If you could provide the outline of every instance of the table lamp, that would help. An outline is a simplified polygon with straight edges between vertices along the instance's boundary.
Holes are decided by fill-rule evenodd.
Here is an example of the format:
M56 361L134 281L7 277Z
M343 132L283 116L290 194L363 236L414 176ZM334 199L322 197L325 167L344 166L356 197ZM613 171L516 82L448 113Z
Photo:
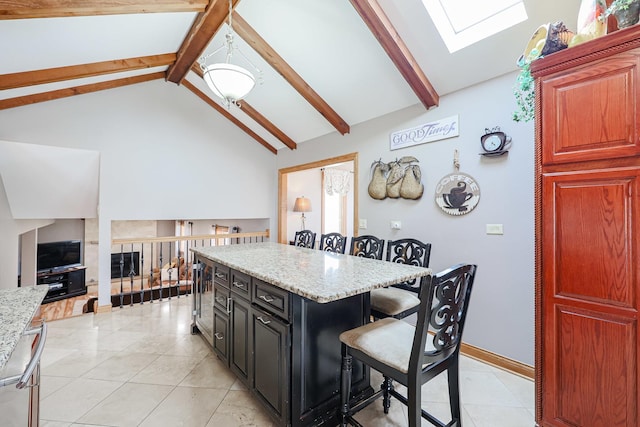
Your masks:
M296 198L293 210L295 212L301 212L302 230L306 229L305 228L305 212L311 212L311 204L309 199L303 196Z

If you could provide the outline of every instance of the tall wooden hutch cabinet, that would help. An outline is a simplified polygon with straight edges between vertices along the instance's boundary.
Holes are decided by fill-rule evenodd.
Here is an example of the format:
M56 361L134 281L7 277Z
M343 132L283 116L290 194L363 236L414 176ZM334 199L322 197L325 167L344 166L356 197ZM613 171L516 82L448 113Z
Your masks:
M536 423L545 427L635 427L640 422L638 313L640 299L640 24L534 61L531 66L536 83Z

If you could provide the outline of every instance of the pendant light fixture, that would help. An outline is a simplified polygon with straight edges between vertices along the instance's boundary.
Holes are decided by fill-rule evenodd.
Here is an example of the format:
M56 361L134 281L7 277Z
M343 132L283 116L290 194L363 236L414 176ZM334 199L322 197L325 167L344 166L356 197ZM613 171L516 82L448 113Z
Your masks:
M238 48L234 46L234 37L232 23L232 0L229 0L229 6L227 32L225 36L225 43L213 52L209 54L202 56L199 61L199 65L203 72L203 78L213 93L222 99L229 109L232 104L239 106L238 102L246 96L252 90L256 83L256 79L252 73L246 69L240 66L232 64L231 61L234 52L239 53L256 71L260 80L261 72ZM207 66L207 59L224 49L226 49L225 62L215 63Z

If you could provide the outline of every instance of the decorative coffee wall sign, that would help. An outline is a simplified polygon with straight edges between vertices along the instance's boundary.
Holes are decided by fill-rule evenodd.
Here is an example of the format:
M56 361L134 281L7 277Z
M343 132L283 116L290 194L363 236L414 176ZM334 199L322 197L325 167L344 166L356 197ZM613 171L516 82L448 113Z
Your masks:
M394 150L420 144L455 137L459 135L459 116L455 115L433 122L428 123L415 127L390 133L390 150Z
M454 164L456 171L441 178L437 184L436 188L435 197L436 204L447 214L457 216L466 214L472 211L478 204L480 197L480 189L474 178L467 174L459 172L458 152L455 149L454 156Z

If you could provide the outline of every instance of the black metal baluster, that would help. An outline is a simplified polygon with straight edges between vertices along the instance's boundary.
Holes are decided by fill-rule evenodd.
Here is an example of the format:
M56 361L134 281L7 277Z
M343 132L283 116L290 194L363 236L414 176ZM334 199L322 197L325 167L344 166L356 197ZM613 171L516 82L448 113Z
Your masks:
M128 275L130 279L130 306L133 306L133 298L134 278L135 274L134 267L134 258L133 247L133 243L131 244L130 261L130 270Z
M153 293L153 287L154 281L153 268L154 258L153 254L154 242L151 242L150 256L151 258L150 279L150 285L149 289L150 297L150 303L153 303L154 298Z
M123 246L121 243L121 250L119 266L120 268L120 308L124 307L123 306L123 286L124 266L124 259Z
M142 243L141 246L140 257L141 255L140 264L140 304L143 304L144 300L144 243Z
M163 250L164 242L160 242L160 275L159 282L160 286L159 293L159 299L162 300L162 293L163 289L162 282L162 269L164 264L163 263Z

